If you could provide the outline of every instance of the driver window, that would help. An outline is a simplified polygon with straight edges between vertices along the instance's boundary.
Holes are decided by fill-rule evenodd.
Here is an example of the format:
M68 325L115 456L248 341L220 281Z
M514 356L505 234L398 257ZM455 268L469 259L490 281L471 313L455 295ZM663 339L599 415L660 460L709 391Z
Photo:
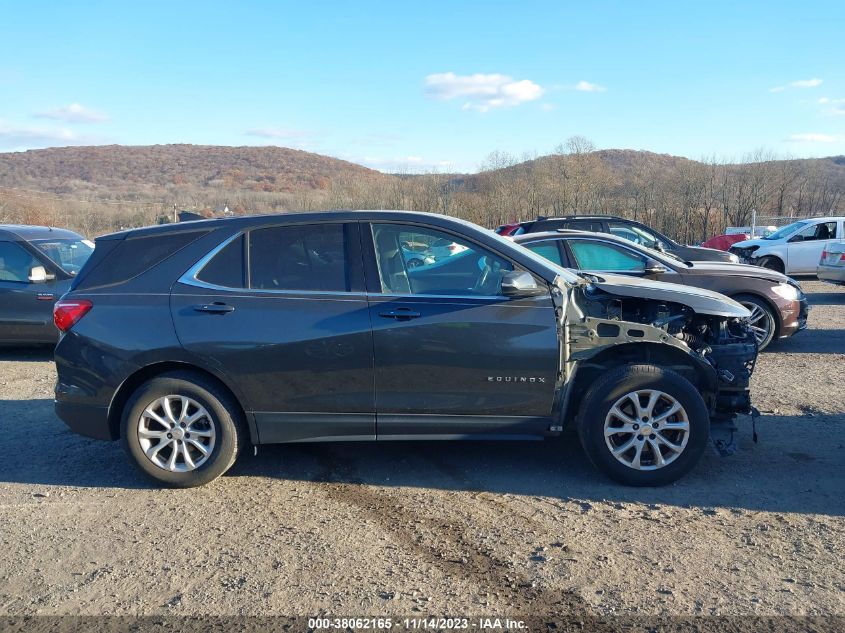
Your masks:
M583 270L633 272L641 272L645 270L646 258L611 244L584 240L570 240L569 245L576 260L579 269Z
M0 281L24 282L28 283L31 270L34 267L43 265L40 261L28 252L18 245L12 242L0 242Z
M447 233L428 228L395 224L373 224L372 229L382 292L392 294L413 294L469 296L495 296L501 294L501 281L504 274L514 269L510 262L478 246Z
M809 226L797 234L802 237L802 241L827 240L836 238L836 222L827 222Z

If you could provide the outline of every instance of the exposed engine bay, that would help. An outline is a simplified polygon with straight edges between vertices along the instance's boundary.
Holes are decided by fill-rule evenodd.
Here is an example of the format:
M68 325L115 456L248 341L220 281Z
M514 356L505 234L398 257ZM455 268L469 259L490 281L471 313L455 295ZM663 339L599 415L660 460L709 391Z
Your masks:
M735 451L734 432L736 415L752 413L749 385L758 352L756 341L745 317L716 314L702 314L680 302L633 296L625 296L604 290L593 283L570 288L570 296L566 306L566 349L562 350L565 360L563 383L574 383L583 372L599 373L614 365L633 362L652 362L678 372L698 387L711 414L711 437L720 453L729 454Z

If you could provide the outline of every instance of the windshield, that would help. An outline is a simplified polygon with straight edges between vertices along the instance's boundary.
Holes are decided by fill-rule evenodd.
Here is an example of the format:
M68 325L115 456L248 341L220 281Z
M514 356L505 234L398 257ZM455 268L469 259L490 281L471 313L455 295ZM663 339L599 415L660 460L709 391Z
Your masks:
M50 240L35 240L31 243L69 274L76 275L94 251L94 244L88 240L62 239L52 239Z
M778 240L787 237L808 224L808 221L798 221L783 227L771 234L762 238L765 240Z

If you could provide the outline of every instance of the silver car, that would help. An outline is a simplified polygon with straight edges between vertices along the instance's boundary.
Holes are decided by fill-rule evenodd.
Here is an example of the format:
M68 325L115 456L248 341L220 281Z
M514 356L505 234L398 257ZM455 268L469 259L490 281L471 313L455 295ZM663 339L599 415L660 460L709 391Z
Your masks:
M845 285L845 241L829 242L822 253L817 270L818 279L840 285Z

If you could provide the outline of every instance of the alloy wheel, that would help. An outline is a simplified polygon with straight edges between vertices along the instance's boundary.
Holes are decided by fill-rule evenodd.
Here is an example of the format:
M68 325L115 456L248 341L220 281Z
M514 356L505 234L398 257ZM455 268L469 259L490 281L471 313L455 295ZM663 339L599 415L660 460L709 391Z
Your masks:
M690 431L689 419L683 406L672 396L662 391L646 389L627 393L616 401L607 414L604 425L605 442L613 457L626 466L636 470L656 470L672 463L682 454L688 443Z
M740 301L740 303L750 311L751 315L748 320L751 329L758 345L761 349L765 346L771 337L774 326L773 319L769 313L756 303L749 301Z
M207 410L195 400L181 395L168 395L156 399L145 408L137 423L137 430L140 446L147 458L158 467L171 472L188 472L200 467L208 460L214 449L216 438L215 427Z

